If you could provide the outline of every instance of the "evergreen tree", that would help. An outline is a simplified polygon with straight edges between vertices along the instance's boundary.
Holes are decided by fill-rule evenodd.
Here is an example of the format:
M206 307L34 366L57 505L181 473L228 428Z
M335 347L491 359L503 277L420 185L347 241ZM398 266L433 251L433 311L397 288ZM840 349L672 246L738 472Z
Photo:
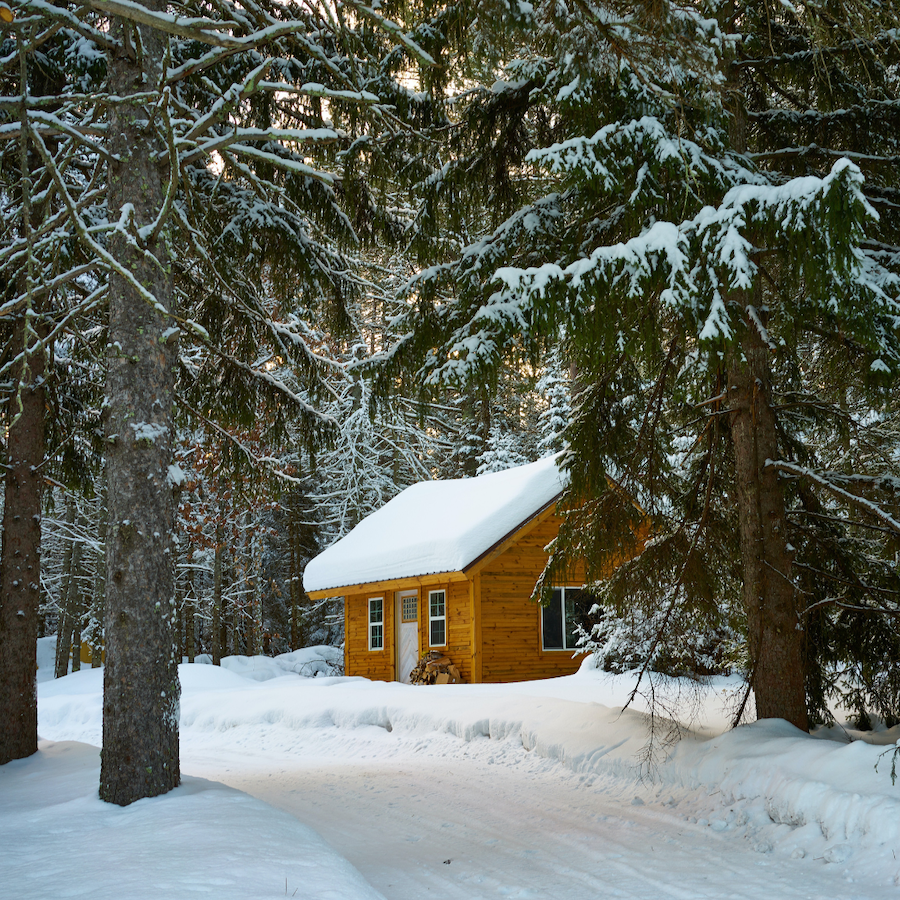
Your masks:
M31 754L38 748L35 673L41 575L41 519L48 452L61 463L53 473L71 479L80 448L66 431L67 412L83 398L78 379L71 392L59 386L68 362L55 350L82 327L86 344L91 342L89 324L83 317L96 307L99 298L87 276L92 268L62 225L67 214L65 199L77 195L85 215L97 197L91 178L97 161L92 139L80 133L78 124L90 117L91 101L82 94L96 82L97 68L86 39L93 29L61 28L21 8L0 50L0 119L5 127L0 146L0 201L3 205L0 271L4 287L0 326L4 413L7 426L2 557L0 561L0 702L10 723L0 736L0 763ZM48 155L64 160L55 183L45 163ZM61 396L65 398L58 416L47 422L44 409Z
M314 400L319 360L299 329L293 294L283 289L299 276L304 304L322 311L330 300L331 322L340 327L348 280L334 236L318 239L327 229L358 237L341 201L352 210L366 206L361 164L386 126L400 124L376 93L403 94L380 61L388 44L402 48L390 65L401 66L405 54L432 62L400 28L364 5L338 17L332 8L277 4L186 8L190 18L171 17L157 2L138 6L103 0L97 8L42 5L17 27L13 61L26 58L57 32L108 74L106 89L77 93L72 82L58 95L31 100L23 90L8 106L19 116L21 145L40 156L42 183L60 211L37 234L49 239L35 245L31 217L21 203L13 216L20 230L5 248L7 259L26 259L34 281L34 245L44 251L42 277L47 277L54 242L77 246L84 265L68 264L63 284L84 275L109 302L108 457L109 506L105 731L101 795L120 804L168 789L178 782L172 562L174 405L177 373L185 375L187 395L195 385L215 383L233 401L229 417L252 421L261 401L276 429L287 419L280 408L289 404L307 450L321 442L333 423L266 366L288 358ZM181 405L206 422L212 406L188 400ZM319 146L340 146L341 153L319 154ZM260 334L273 351L260 355ZM291 117L314 127L291 128ZM21 295L31 302L31 281ZM282 97L300 100L294 110ZM174 252L178 239L187 252Z
M878 393L898 366L896 282L890 253L871 241L876 218L857 165L840 157L816 174L799 176L764 167L752 153L745 99L735 75L736 61L756 36L738 33L773 4L733 4L720 22L703 5L602 3L571 9L550 3L535 5L532 36L490 89L468 91L459 128L480 120L490 126L459 140L470 147L427 186L430 209L456 200L455 165L476 170L472 157L503 161L495 185L520 188L516 204L506 192L498 210L513 209L496 227L465 247L457 259L426 270L410 284L409 332L383 359L385 372L424 370L427 385L491 382L501 359L523 343L534 351L563 331L576 386L564 465L570 470L569 513L540 589L548 589L575 555L587 560L589 587L603 603L662 609L656 641L671 624L688 618L709 630L746 622L747 671L761 716L781 716L803 728L807 724L805 607L814 599L802 574L811 541L793 542L789 512L804 494L792 479L814 478L806 462L816 450L808 412L824 398L805 382L812 369L841 359L850 396L868 396L869 410L878 410ZM855 554L852 580L866 585L874 575L883 600L887 571ZM611 563L625 557L632 559L607 580ZM867 512L885 522L886 511L872 503Z

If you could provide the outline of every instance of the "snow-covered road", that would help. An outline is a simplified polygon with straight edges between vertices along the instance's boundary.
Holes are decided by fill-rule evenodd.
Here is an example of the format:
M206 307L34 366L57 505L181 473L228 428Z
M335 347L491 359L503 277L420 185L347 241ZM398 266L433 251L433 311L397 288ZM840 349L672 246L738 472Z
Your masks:
M211 892L220 900L266 900L284 896L307 900L386 900L530 898L534 900L801 900L898 900L900 894L900 787L890 783L890 759L900 728L864 735L838 731L821 741L776 720L728 731L720 714L732 684L709 685L702 701L702 729L659 757L651 779L641 777L640 757L647 736L645 715L620 708L631 682L583 668L576 676L532 683L421 688L349 678L302 678L293 672L305 650L273 660L230 657L223 666L182 665L181 736L183 788L121 810L97 800L97 751L102 731L101 671L93 669L40 685L39 732L50 741L40 755L0 769L0 884L22 900L91 896L93 900L178 900Z
M184 749L184 771L227 783L288 812L315 829L389 900L521 898L568 900L623 898L630 900L744 900L842 897L846 900L872 900L898 896L897 886L854 882L850 871L820 858L793 858L784 846L776 853L766 835L756 835L746 811L722 810L717 818L696 820L690 797L676 798L657 786L574 774L557 762L528 753L515 741L480 738L467 742L441 733L412 737L370 727L303 740L287 753L277 738L268 750L266 733L252 735L260 750L248 750L249 735L233 734L233 750L219 744L213 754L204 751L204 741L189 739Z

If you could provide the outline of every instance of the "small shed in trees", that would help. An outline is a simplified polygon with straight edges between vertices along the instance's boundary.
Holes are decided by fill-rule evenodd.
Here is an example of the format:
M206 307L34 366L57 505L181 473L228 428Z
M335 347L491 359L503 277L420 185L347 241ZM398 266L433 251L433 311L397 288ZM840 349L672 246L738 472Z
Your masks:
M585 577L581 565L554 589L552 603L544 609L529 598L549 556L544 549L557 534L561 521L555 508L566 483L553 458L476 478L419 483L407 489L306 565L303 586L313 599L345 597L345 673L380 680L409 681L409 674L423 654L435 649L450 658L467 683L536 679L572 673L580 663L574 656L577 623L585 613L579 591Z

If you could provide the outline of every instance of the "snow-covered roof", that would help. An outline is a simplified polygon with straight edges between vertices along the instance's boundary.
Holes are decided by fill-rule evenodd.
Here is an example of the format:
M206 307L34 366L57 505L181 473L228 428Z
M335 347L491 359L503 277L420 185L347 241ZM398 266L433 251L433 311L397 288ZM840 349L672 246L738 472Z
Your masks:
M304 573L304 588L310 592L435 573L461 571L553 501L563 491L567 478L557 467L555 456L534 463L469 479L422 482L408 488L365 519L349 533L309 562Z

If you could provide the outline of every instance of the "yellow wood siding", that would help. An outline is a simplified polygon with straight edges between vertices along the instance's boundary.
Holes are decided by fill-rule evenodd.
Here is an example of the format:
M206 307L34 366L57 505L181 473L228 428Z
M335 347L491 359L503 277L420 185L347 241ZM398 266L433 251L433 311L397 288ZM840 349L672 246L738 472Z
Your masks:
M359 675L378 680L395 680L395 591L416 586L419 594L419 655L430 650L429 589L446 591L446 645L435 648L446 654L457 665L465 682L472 683L538 679L574 673L583 657L573 658L573 650L542 650L541 607L529 599L536 582L547 562L545 548L557 535L561 519L549 508L472 565L467 575L455 572L355 587L345 601L345 670L348 675ZM384 650L368 651L368 598L377 596L384 597ZM580 564L561 581L561 586L580 586L584 580L584 567Z
M395 631L394 598L393 592L382 591L345 595L345 673L349 675L362 676L375 680L394 680ZM384 601L384 649L369 651L368 646L368 601L371 597L382 597Z
M473 621L471 603L471 594L468 581L450 583L447 587L447 636L448 640L445 652L459 669L464 682L471 683L473 675L472 628Z
M362 676L375 680L396 680L396 652L395 589L347 595L345 601L345 671L347 675ZM435 648L449 656L459 669L464 681L471 682L473 673L471 593L468 580L446 580L447 576L437 576L438 580L419 583L419 657L430 650L428 596L430 590L445 590L446 644ZM377 596L384 597L384 649L375 651L368 650L368 599Z
M541 645L541 607L529 599L535 584L547 561L545 547L556 535L561 520L554 514L545 517L480 571L481 649L480 659L481 681L486 682L530 680L568 674L577 670L581 659L572 659L572 651L543 651ZM584 580L583 567L579 566L565 579L568 585L580 585Z

